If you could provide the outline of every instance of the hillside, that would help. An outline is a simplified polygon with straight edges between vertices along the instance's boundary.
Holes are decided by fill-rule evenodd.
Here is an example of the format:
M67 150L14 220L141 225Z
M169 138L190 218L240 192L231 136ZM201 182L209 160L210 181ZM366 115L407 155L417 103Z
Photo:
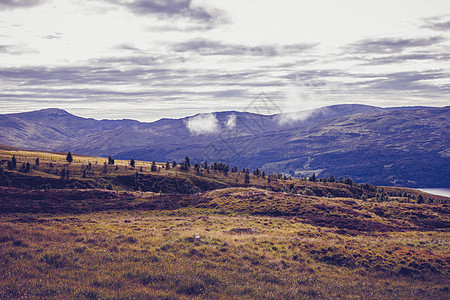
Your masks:
M322 176L350 177L359 182L367 182L378 185L391 185L417 187L450 187L450 172L435 172L450 169L449 136L449 107L439 108L414 107L384 109L376 107L360 105L336 105L306 112L272 115L263 115L239 112L222 112L213 114L213 131L203 132L194 130L205 130L202 126L193 128L189 122L205 116L201 115L180 119L163 119L150 123L127 120L98 120L79 118L59 109L50 109L28 113L0 115L0 143L12 146L55 151L70 151L88 155L113 156L119 159L135 159L164 161L182 160L187 154L196 161L220 161L240 167L258 168L276 172L288 173L294 176L309 176L313 173Z
M108 166L106 158L73 154L71 165L66 160L66 153L32 151L0 146L0 268L0 299L34 298L125 299L311 299L363 298L390 299L449 299L448 276L450 272L450 254L448 244L448 231L450 227L450 198L428 194L414 189L395 187L379 187L351 182L316 182L281 176L264 177L249 174L249 183L245 183L245 174L225 172L208 168L181 170L180 166L164 168L165 164L156 163L152 172L152 162L136 161L133 168L128 160L116 160ZM13 154L17 162L17 169L7 170ZM21 167L29 163L30 171Z

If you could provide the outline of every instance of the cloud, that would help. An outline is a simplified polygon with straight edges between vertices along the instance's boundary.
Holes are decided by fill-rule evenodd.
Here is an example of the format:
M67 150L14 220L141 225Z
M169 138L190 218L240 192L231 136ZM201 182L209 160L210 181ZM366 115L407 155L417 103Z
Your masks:
M446 16L448 17L440 17L430 18L426 19L425 24L421 27L427 28L438 31L449 31L450 29L450 16Z
M380 57L372 58L363 58L365 57L359 58L364 61L363 65L377 65L394 64L398 64L403 63L409 61L423 61L427 60L434 61L448 61L450 58L450 54L444 53L410 53L412 54L394 55L389 55Z
M0 10L7 9L24 8L31 7L39 5L44 2L46 1L44 0L0 0Z
M186 127L187 127L191 134L196 135L204 135L211 134L219 132L220 128L219 123L217 119L214 114L208 113L210 114L200 114L196 116L188 118L185 122Z
M267 56L271 57L279 55L292 54L306 51L313 48L318 44L296 44L280 46L274 45L265 45L249 46L237 44L226 44L219 41L202 39L194 39L189 41L175 44L172 48L176 52L196 52L202 55L220 55L243 56Z
M232 130L236 128L236 116L237 115L233 114L229 116L228 117L225 124L228 130Z
M137 0L129 2L120 1L118 3L123 5L129 9L134 13L138 15L146 15L150 14L158 16L161 18L184 18L192 21L214 25L222 24L230 22L224 11L214 8L208 8L194 5L191 0Z
M408 92L414 94L422 94L425 96L431 97L431 95L450 93L450 88L448 84L441 85L432 83L436 80L441 80L444 78L449 78L450 74L442 70L440 71L434 70L414 72L400 72L383 74L378 78L376 78L371 81L366 82L368 88L373 91L376 92L382 91L383 92L390 90L396 91L400 91L404 93Z
M35 53L35 51L30 49L23 46L15 45L0 45L0 53L3 53L13 55L20 55L24 54Z
M411 39L393 38L371 39L364 40L351 44L345 48L351 52L354 53L369 53L378 54L399 53L409 48L414 48L431 46L442 42L445 39L441 37L431 37L429 38L421 38Z

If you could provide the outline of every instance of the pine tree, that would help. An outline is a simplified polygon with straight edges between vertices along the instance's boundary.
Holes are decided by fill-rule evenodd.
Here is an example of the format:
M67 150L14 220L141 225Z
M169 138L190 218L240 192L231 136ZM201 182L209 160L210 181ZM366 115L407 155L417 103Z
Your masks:
M11 170L15 170L17 166L17 161L15 157L15 156L14 154L11 160Z
M152 172L156 172L157 170L157 168L155 160L152 161L151 170Z
M176 161L173 161L172 166L172 168L175 168L177 165Z
M170 164L168 160L166 162L166 170L169 170L170 168Z
M130 161L130 165L133 169L135 166L135 160L132 158Z
M419 204L423 204L424 203L424 199L422 195L420 193L417 200L418 205Z
M36 166L39 166L40 162L39 158L36 158L35 163Z
M249 173L245 173L244 182L245 184L249 184L250 182L250 177Z
M110 165L114 165L115 161L110 155L108 158L108 164Z
M71 152L68 152L67 157L66 155L66 160L69 164L70 166L71 162L72 164L73 158L71 154Z
M63 168L60 174L60 178L61 180L65 180L66 176L66 170L67 169Z
M335 182L335 180L334 175L331 175L329 179L329 182Z

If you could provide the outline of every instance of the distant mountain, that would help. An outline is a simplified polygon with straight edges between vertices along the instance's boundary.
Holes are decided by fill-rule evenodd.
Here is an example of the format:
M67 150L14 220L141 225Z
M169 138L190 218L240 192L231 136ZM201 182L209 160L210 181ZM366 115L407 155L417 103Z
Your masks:
M375 184L432 187L450 187L450 174L449 107L440 108L414 107L382 108L363 105L335 105L312 110L294 113L267 115L233 111L197 115L180 119L162 119L155 122L147 123L130 120L100 120L81 118L59 109L48 109L24 113L0 115L0 143L16 147L56 151L70 151L82 154L106 156L111 155L119 159L138 159L164 161L181 160L188 154L193 161L221 161L240 167L258 168L300 176L315 174L321 177L333 174L338 177L351 177L357 181L371 182Z

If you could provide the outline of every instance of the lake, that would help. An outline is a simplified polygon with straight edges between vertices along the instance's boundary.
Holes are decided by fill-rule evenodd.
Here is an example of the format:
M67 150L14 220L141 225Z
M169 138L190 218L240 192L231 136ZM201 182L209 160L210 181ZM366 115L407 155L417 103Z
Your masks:
M418 190L432 194L437 195L443 196L450 197L450 188L419 188L416 190Z

